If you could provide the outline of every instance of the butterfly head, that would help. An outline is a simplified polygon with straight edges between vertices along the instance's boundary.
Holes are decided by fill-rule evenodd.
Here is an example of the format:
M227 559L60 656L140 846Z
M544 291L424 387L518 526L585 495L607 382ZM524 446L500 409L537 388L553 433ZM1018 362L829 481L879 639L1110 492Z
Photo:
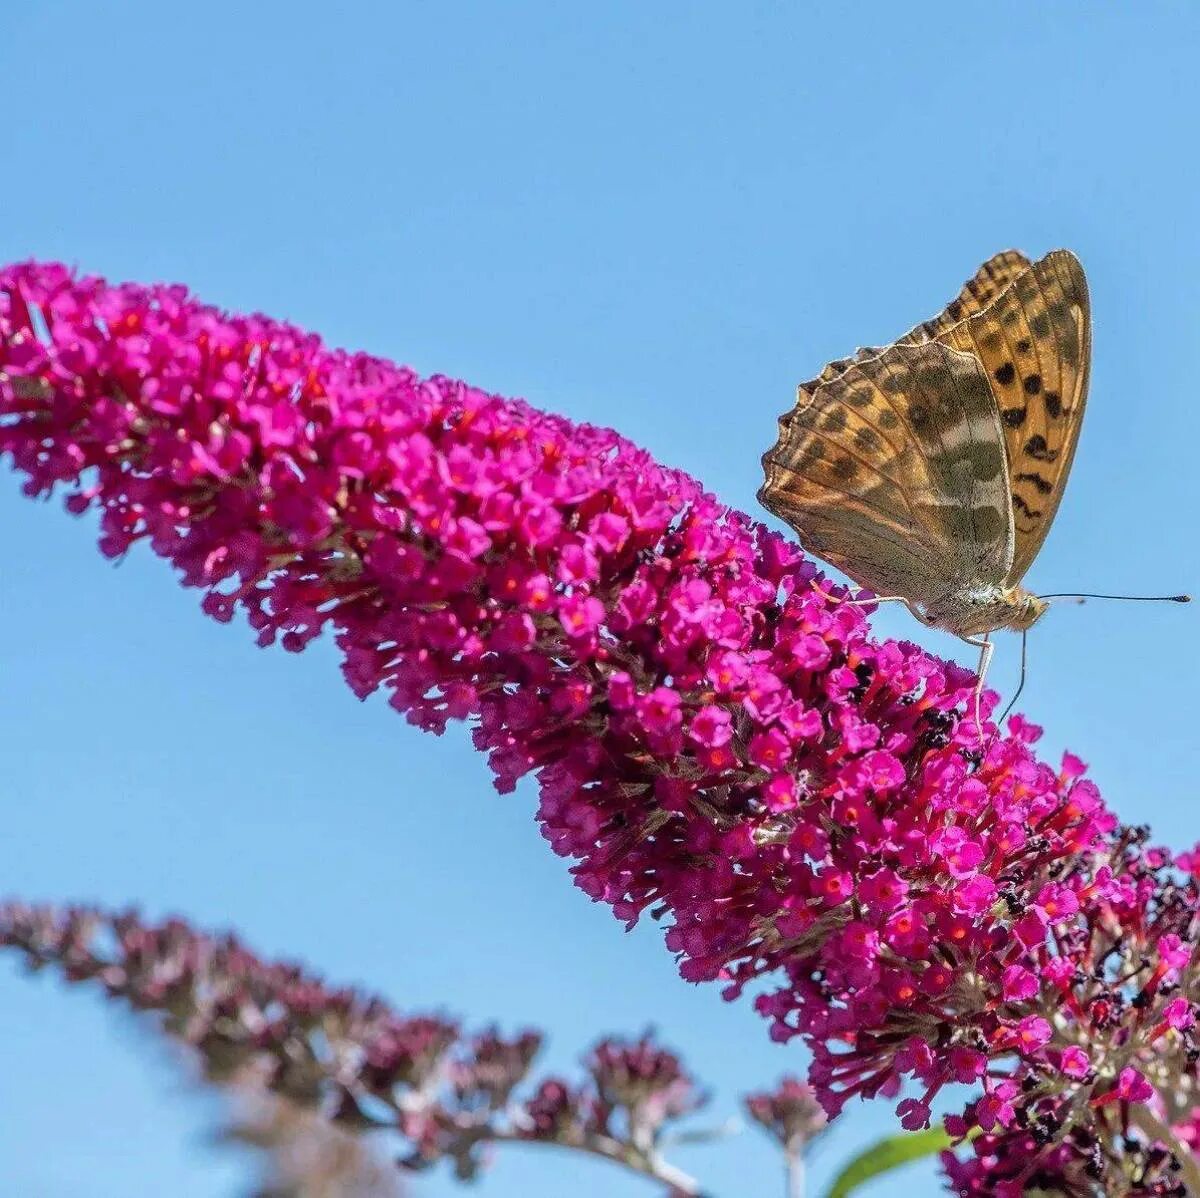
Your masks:
M1012 604L1012 617L1006 627L1019 631L1028 630L1045 612L1049 605L1047 601L1021 588L1013 588L1008 594Z

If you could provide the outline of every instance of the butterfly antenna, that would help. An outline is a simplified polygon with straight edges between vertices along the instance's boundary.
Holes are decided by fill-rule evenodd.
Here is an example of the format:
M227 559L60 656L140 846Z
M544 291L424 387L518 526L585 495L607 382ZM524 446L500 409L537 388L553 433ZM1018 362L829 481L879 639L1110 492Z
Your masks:
M997 735L1015 706L1023 690L1026 681L1027 653L1027 645L1028 629L1022 629L1020 678L1018 686L996 723Z
M1065 593L1041 595L1036 597L1043 600L1077 600L1081 602L1090 599L1129 601L1163 602L1186 603L1191 602L1191 596L1186 594L1166 596L1138 596L1086 593L1072 594Z

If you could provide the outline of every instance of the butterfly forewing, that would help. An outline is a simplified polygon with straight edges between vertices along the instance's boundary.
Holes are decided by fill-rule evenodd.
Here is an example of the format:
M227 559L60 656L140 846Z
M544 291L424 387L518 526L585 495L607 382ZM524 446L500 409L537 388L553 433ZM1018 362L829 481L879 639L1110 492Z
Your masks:
M898 343L874 357L854 363L816 387L806 403L799 403L775 447L764 458L768 478L758 496L765 506L798 529L809 548L876 593L902 594L914 602L928 602L972 581L1000 582L1010 567L1013 553L1011 511L1002 434L991 389L978 359L934 340L922 344Z
M893 344L920 344L934 339L942 332L986 307L1017 277L1031 266L1029 259L1017 250L1006 250L995 255L981 266L972 278L965 283L960 292L938 315L916 326ZM816 378L798 386L798 399L802 402L819 385L837 376L854 363L879 356L888 347L862 347L852 357L831 361Z
M1086 402L1090 360L1090 311L1086 282L1081 265L1069 251L1059 250L1046 256L1016 278L989 307L939 334L939 339L963 351L977 355L986 372L1000 412L1007 449L1016 540L1014 560L1008 582L1019 582L1040 548L1060 502L1072 462Z

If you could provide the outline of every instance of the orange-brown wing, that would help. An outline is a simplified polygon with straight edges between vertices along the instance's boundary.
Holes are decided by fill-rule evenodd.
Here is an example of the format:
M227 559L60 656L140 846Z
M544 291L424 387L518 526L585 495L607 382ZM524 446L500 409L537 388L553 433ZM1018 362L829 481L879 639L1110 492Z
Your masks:
M935 339L939 333L985 308L1019 275L1030 267L1030 260L1018 250L1006 250L995 255L981 266L964 285L957 296L936 316L916 326L898 340L895 344L920 344ZM817 377L799 385L797 391L796 407L806 404L817 386L840 375L852 364L878 357L887 347L862 347L852 357L835 360L826 365ZM781 430L794 413L790 410L779 417Z
M999 584L1013 560L1012 517L1002 431L992 392L977 357L932 341L921 344L898 344L818 385L807 404L800 405L763 461L766 477L758 496L763 505L794 528L804 546L877 594L898 594L915 603L927 603L970 584Z
M1086 403L1090 362L1090 308L1084 271L1075 256L1066 250L1056 250L1022 272L987 308L939 333L937 339L960 350L977 355L985 369L998 405L1005 436L1015 529L1015 555L1007 582L1018 583L1041 547L1060 502L1074 455Z
M897 340L894 344L919 344L935 339L940 333L985 308L999 296L1009 284L1031 267L1030 259L1017 250L1006 250L995 255L981 266L964 285L957 296L936 316L919 324ZM853 357L834 361L828 364L817 378L801 385L797 390L809 393L820 383L835 377L853 363L879 356L886 347L864 347L857 350Z

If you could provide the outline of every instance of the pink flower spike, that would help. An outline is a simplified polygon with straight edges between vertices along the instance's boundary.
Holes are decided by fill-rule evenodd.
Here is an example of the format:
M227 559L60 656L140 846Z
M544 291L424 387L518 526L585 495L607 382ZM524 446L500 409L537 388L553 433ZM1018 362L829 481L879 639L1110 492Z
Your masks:
M60 492L74 513L94 511L104 553L120 556L141 543L170 564L216 620L246 622L259 643L297 651L323 637L340 656L347 685L437 735L459 722L505 793L525 777L536 792L538 829L578 886L628 925L651 913L688 980L718 982L729 1000L751 993L775 1040L804 1040L819 1101L832 1112L856 1096L898 1096L913 1080L925 1088L903 1115L922 1126L937 1087L971 1079L987 1091L962 1116L989 1132L971 1142L981 1169L959 1192L1005 1194L1023 1176L1099 1177L1099 1193L1127 1162L1133 1172L1160 1168L1110 1136L1108 1113L1089 1124L1092 1078L1126 1065L1166 1090L1193 1068L1192 971L1200 923L1200 852L1173 857L1117 823L1074 756L1049 764L1034 751L1040 731L1020 716L981 744L968 716L973 674L906 641L880 640L802 550L608 429L570 422L457 380L334 349L284 322L218 311L175 287L113 285L51 264L25 263L0 270L0 451L31 496Z

